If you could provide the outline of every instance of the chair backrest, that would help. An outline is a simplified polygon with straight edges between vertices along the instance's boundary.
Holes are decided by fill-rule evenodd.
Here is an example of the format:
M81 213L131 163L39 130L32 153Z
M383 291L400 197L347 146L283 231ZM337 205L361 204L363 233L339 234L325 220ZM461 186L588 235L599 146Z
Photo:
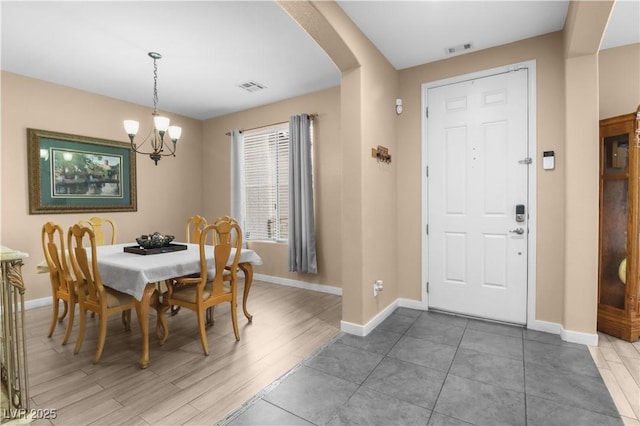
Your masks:
M235 244L238 233L240 236L240 246L242 246L242 234L241 229L237 220L234 218L230 216L221 216L214 219L213 219L212 223L215 224L223 222L227 222L231 224L237 225L237 229L235 226L232 230L232 243ZM236 229L240 230L240 232L235 232L235 228Z
M117 238L117 228L115 224L111 219L100 217L92 217L92 218L82 220L77 223L83 226L89 226L93 231L95 236L96 244L99 245L112 244L116 244ZM110 229L106 232L102 225L108 224ZM110 239L106 238L108 233L110 233L111 237Z
M207 221L204 217L197 215L188 218L186 224L186 242L189 243L193 242L197 244L200 240L200 236L203 230L207 225Z
M70 264L67 258L67 253L64 242L64 234L62 228L58 225L52 222L48 222L43 225L41 236L44 255L49 271L51 283L54 291L61 291L69 293L74 291L72 276L69 270Z
M221 293L223 286L225 266L235 276L241 251L242 237L242 232L237 222L219 221L205 227L200 238L200 249L201 275L206 277L202 282L213 281L212 294L216 294ZM207 262L206 259L207 241L211 241L213 246L215 262L215 273L214 277L207 277Z
M216 218L215 218L212 223L225 222L235 223L238 224L237 220L234 218L230 216L221 216Z
M85 291L78 291L81 302L87 302L98 305L104 300L106 303L106 298L105 290L100 278L97 263L96 239L93 229L76 224L70 227L68 233L68 244L72 267L78 280L78 290L84 288ZM87 255L87 250L91 250L91 260Z

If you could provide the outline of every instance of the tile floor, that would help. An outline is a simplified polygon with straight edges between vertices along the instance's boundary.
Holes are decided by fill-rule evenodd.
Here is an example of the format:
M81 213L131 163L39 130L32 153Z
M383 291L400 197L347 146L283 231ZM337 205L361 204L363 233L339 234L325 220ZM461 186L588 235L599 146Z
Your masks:
M623 422L587 347L562 341L559 336L506 325L474 320L438 313L399 308L365 338L343 334L281 379L267 388L247 404L222 421L221 425L568 425L623 425Z

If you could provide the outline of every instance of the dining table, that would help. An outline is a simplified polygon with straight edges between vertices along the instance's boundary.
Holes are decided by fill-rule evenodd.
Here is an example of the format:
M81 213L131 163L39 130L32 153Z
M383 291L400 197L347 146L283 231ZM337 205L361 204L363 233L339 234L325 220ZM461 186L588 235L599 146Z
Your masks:
M136 299L136 305L142 340L142 354L139 362L140 368L147 368L149 363L149 308L154 304L158 304L160 300L153 300L160 283L177 277L200 273L200 251L199 244L187 243L173 243L169 246L180 250L142 250L136 242L97 246L96 251L98 268L103 284L109 287L132 296ZM245 281L243 293L243 312L248 320L252 322L252 316L247 309L247 302L253 279L253 266L262 264L262 258L253 250L242 247L239 259L238 266L244 274ZM207 273L210 277L215 271L213 249L209 246L205 251L207 258L207 265L212 269ZM38 272L46 272L46 261L44 265L38 265ZM231 249L230 262L234 255L236 249ZM166 328L166 321L159 320Z

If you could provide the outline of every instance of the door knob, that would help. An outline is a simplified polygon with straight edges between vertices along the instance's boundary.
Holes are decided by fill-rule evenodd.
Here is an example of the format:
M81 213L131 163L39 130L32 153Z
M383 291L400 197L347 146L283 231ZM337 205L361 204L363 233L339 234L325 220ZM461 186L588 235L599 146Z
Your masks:
M514 233L520 235L521 235L525 232L523 228L521 227L509 231L510 233Z

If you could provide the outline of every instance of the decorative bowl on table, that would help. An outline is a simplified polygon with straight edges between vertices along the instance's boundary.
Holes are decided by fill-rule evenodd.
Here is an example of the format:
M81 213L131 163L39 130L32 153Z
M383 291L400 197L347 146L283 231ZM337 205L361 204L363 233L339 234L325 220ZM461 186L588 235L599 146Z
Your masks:
M141 235L141 237L136 238L137 243L143 248L147 249L165 247L163 246L168 246L175 237L171 235L163 235L157 232L152 233L154 234L145 235Z

